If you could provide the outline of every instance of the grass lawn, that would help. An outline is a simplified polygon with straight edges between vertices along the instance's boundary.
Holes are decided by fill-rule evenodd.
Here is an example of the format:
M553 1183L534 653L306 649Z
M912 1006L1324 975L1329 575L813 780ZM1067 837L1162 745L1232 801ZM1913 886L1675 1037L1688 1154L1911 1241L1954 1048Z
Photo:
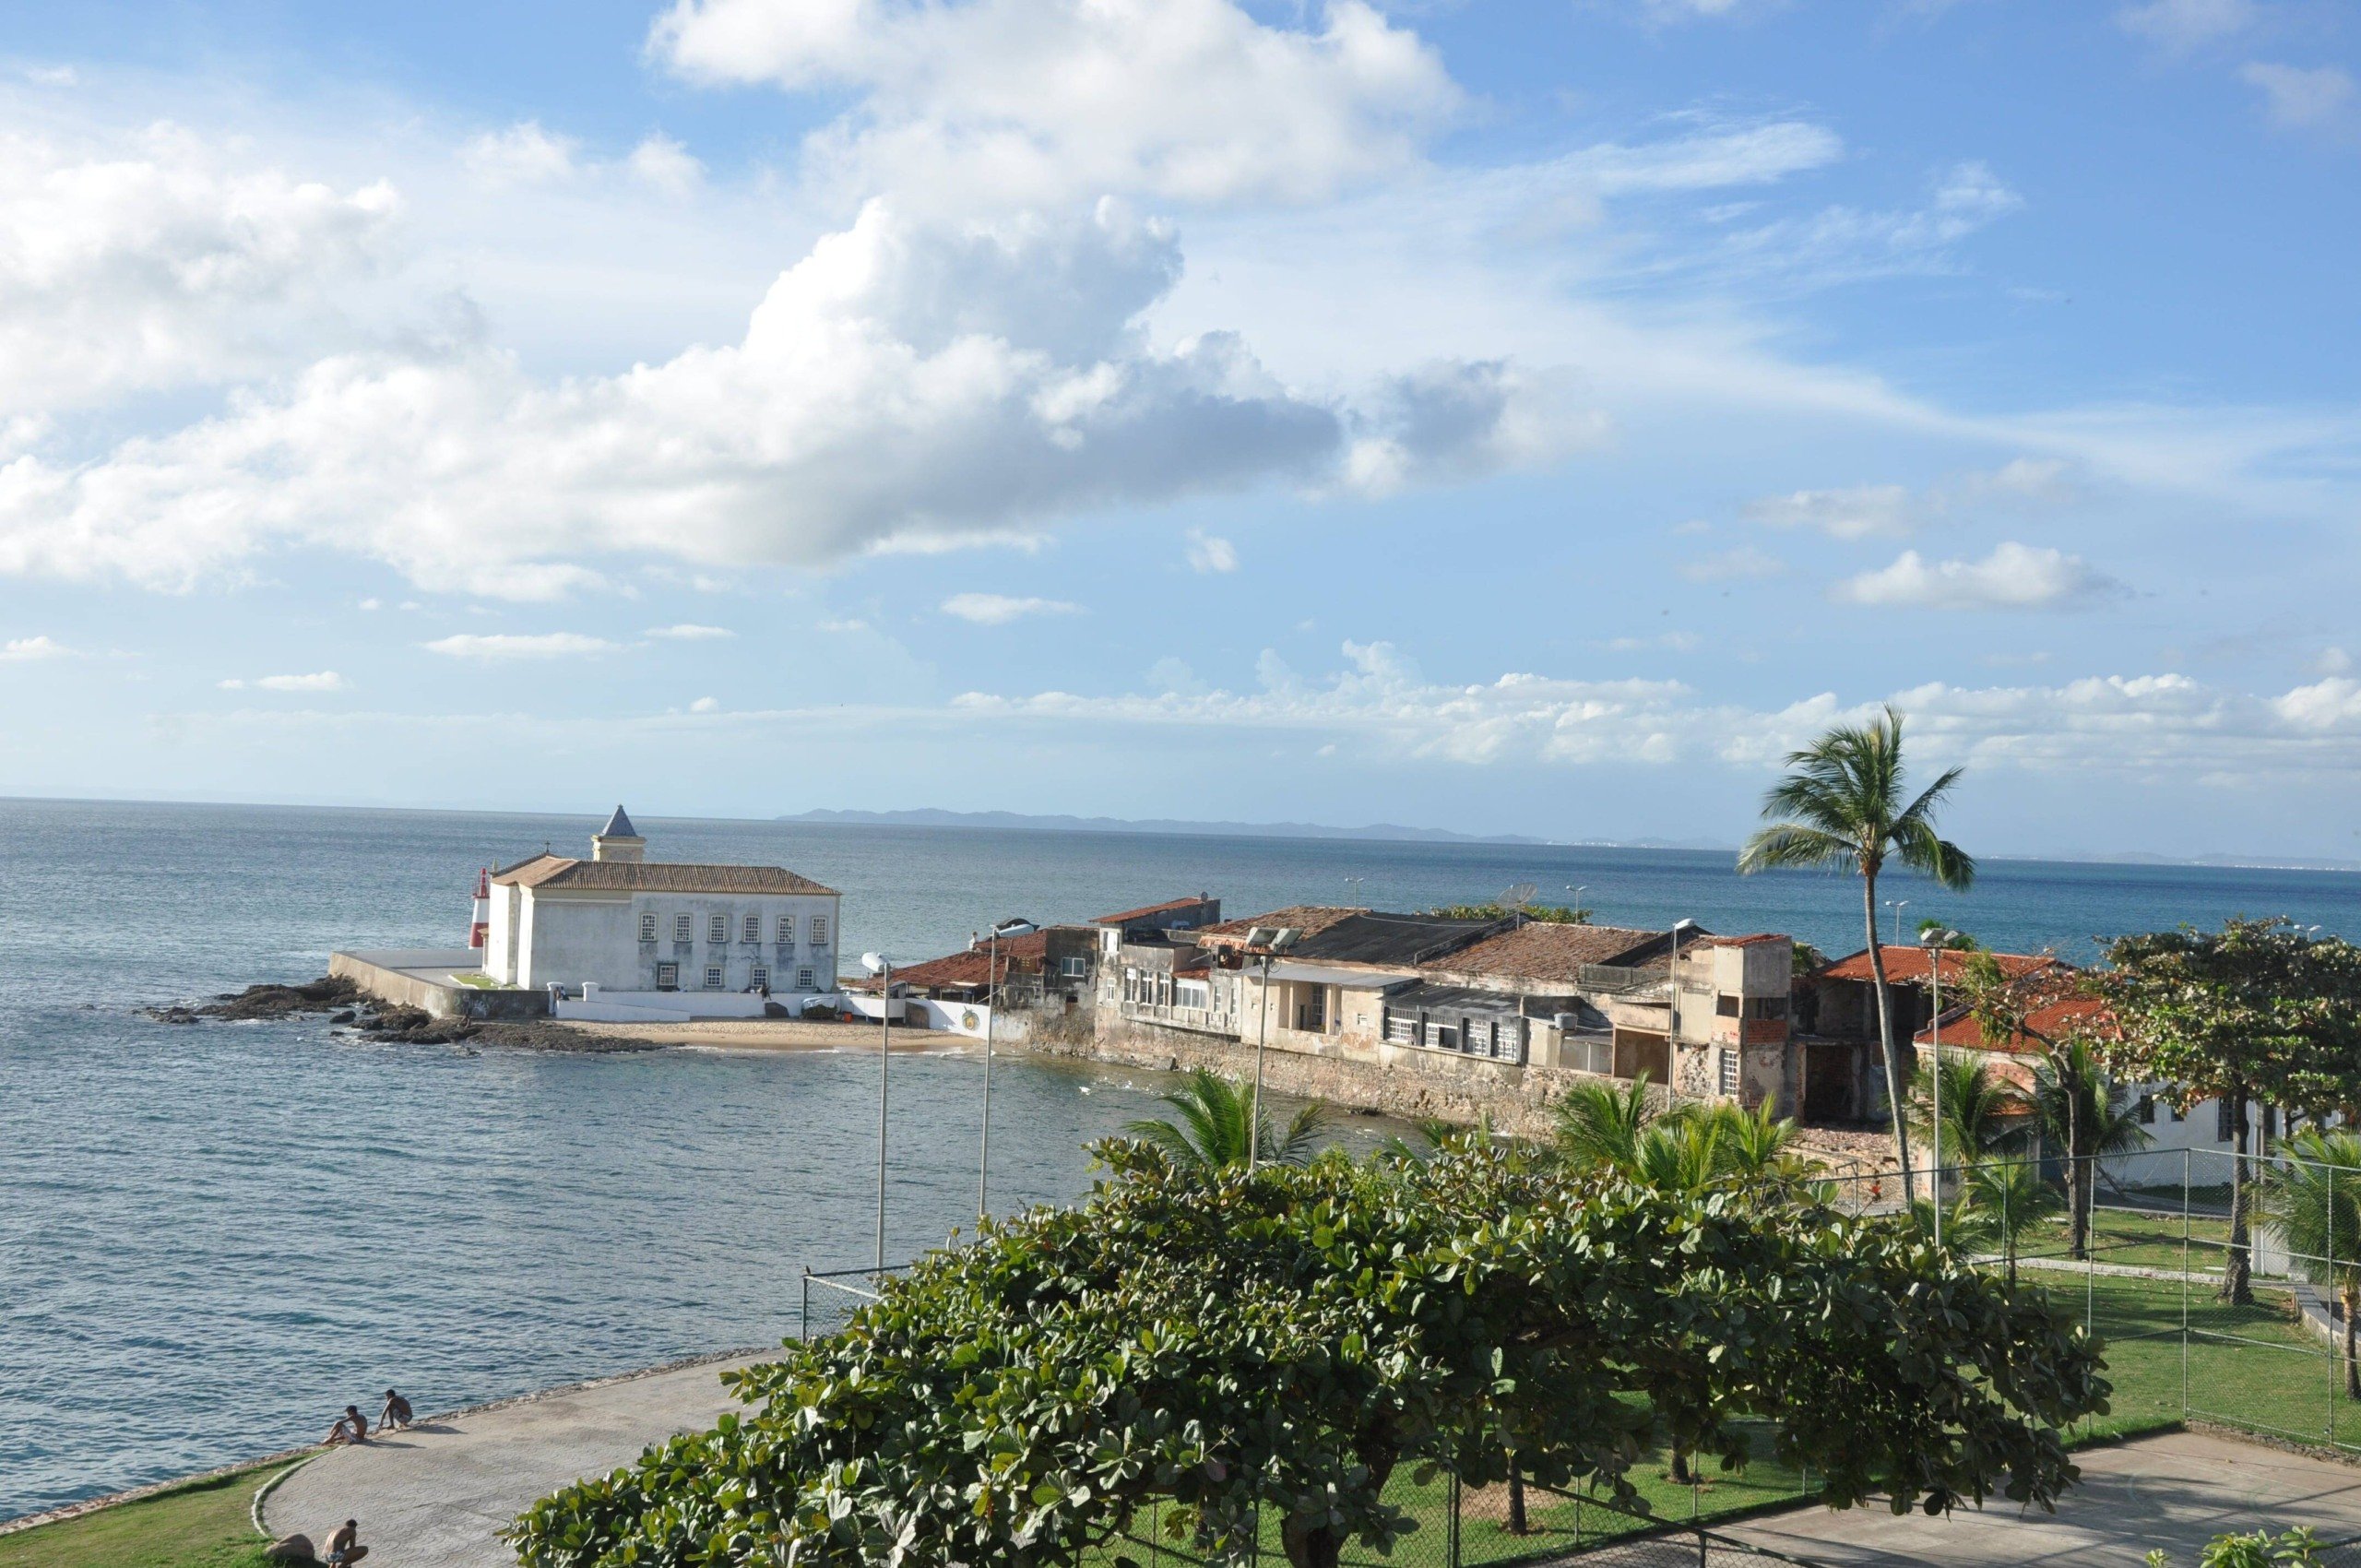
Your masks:
M156 1495L68 1520L0 1537L0 1568L265 1568L264 1540L254 1532L248 1514L253 1494L277 1466L262 1466L171 1489Z
M2092 1216L2092 1253L2098 1263L2177 1270L2183 1266L2183 1220L2179 1214L2095 1206ZM2192 1272L2221 1268L2229 1229L2226 1219L2192 1216L2188 1222L2188 1265ZM2019 1244L2021 1257L2068 1257L2068 1229L2063 1218L2026 1230Z

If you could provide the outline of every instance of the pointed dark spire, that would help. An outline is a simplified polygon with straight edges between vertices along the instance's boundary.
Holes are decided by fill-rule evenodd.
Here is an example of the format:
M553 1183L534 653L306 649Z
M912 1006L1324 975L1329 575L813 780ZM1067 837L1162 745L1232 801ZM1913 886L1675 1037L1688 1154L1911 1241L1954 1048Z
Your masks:
M619 837L640 837L622 804L618 804L606 825L597 837L614 838Z

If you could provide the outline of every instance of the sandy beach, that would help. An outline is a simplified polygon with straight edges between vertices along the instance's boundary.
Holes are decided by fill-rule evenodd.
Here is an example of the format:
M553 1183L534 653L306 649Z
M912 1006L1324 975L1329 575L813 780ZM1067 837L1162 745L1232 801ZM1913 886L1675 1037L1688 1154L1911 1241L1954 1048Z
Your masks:
M876 1023L813 1022L780 1019L709 1019L668 1023L625 1023L550 1020L540 1027L572 1031L602 1041L628 1040L648 1046L761 1051L876 1050L882 1030ZM981 1042L944 1032L896 1027L891 1033L895 1051L951 1051L979 1049Z

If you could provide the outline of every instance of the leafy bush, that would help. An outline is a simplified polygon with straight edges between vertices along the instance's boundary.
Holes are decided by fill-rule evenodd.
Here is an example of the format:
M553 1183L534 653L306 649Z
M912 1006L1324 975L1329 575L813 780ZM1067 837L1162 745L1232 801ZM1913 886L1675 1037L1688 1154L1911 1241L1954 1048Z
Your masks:
M1628 1469L1658 1443L1735 1467L1749 1451L1741 1417L1777 1418L1779 1459L1809 1465L1825 1502L1850 1506L1876 1494L1932 1512L1992 1491L2045 1507L2076 1475L2055 1429L2107 1406L2099 1360L2082 1332L2042 1296L1955 1266L1903 1227L1846 1218L1768 1191L1683 1194L1536 1169L1470 1143L1418 1159L1239 1170L1184 1165L1137 1143L1099 1146L1109 1170L1086 1206L990 1226L971 1246L930 1255L835 1336L800 1345L733 1379L751 1410L536 1503L511 1532L528 1568L764 1563L919 1568L1071 1562L1154 1502L1199 1550L1236 1550L1272 1515L1295 1568L1334 1568L1348 1540L1384 1550L1414 1525L1381 1497L1396 1470L1450 1468L1475 1486L1503 1481L1512 1457L1525 1479L1558 1486L1594 1481L1629 1502Z

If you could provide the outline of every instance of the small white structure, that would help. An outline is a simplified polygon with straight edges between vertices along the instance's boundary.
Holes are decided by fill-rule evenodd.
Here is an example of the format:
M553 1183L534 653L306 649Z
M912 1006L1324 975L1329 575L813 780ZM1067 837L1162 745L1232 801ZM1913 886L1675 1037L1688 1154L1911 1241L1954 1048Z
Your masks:
M804 996L836 992L839 894L783 867L648 861L644 840L620 805L592 841L594 854L587 861L545 852L493 872L483 970L502 985L539 990L555 986L578 996L586 986L619 1004L635 994L709 993L721 1014L749 1011L738 996L768 991L796 1004ZM695 1013L694 998L666 996L664 1011Z

